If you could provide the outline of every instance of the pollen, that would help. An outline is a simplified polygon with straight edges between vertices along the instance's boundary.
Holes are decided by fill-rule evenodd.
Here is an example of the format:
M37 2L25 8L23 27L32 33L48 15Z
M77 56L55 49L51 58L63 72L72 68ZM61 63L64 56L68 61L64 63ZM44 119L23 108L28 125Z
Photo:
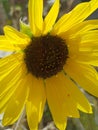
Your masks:
M32 38L32 42L26 47L25 52L25 58L24 58L28 71L33 75L38 78L42 78L45 79L57 74L59 72L63 70L63 67L66 62L66 61L68 57L68 48L66 44L66 41L65 41L59 37L57 36L45 35L47 36L34 37Z

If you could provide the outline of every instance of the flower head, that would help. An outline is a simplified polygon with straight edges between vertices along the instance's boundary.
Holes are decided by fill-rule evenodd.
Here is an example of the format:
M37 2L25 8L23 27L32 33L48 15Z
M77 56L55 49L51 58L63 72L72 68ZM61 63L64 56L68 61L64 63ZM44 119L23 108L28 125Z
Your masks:
M98 75L96 71L92 66L98 66L98 20L88 20L84 21L89 15L97 9L98 5L98 0L92 0L88 2L82 3L78 5L71 11L67 14L64 15L56 22L59 10L59 0L55 0L55 1L49 12L45 18L42 17L43 13L43 0L29 0L28 13L29 11L29 25L21 24L22 31L20 32L9 26L4 26L4 31L5 35L0 36L0 50L8 51L12 51L14 53L10 55L1 59L0 60L0 113L4 112L3 121L3 125L8 125L12 124L17 121L24 107L26 106L26 110L28 123L31 130L38 130L38 124L42 117L45 104L46 100L47 100L54 121L56 125L60 130L64 130L66 126L67 122L67 117L79 117L79 110L84 112L91 113L92 111L91 106L89 102L77 86L77 84L91 94L98 97Z

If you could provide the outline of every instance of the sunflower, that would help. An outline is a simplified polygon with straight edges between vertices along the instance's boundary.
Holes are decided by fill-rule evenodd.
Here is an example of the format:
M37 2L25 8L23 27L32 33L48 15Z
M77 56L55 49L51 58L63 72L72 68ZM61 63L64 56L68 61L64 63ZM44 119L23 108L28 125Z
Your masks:
M2 124L5 125L10 125L17 121L20 116L22 112L24 107L26 108L27 119L29 126L31 130L38 130L38 125L41 120L43 114L44 108L46 101L47 101L50 110L54 121L57 128L61 130L65 130L67 122L67 117L72 117L79 118L79 110L88 113L92 113L92 109L90 104L84 95L79 88L81 87L88 92L94 96L98 97L98 75L96 71L93 66L98 66L98 20L85 20L89 15L97 9L98 5L98 0L91 0L91 1L78 4L73 10L68 13L64 15L56 22L59 10L60 4L60 0L55 0L54 3L46 17L43 20L43 0L29 0L28 8L29 16L29 25L24 24L26 23L21 22L21 30L20 32L13 28L14 27L6 26L4 28L4 35L0 36L0 50L6 51L10 51L13 53L11 55L4 57L0 60L0 113L4 113Z

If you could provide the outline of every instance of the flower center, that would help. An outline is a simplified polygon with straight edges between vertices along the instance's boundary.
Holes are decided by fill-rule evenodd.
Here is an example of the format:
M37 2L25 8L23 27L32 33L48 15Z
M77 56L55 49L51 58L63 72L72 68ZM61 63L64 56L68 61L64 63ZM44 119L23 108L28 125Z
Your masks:
M24 58L28 71L30 72L35 76L38 78L42 78L45 79L57 74L59 72L63 69L64 64L66 63L66 59L68 58L68 49L66 44L64 40L57 36L45 35L47 36L43 36L37 37L32 38L32 42L26 47L25 52L25 60Z

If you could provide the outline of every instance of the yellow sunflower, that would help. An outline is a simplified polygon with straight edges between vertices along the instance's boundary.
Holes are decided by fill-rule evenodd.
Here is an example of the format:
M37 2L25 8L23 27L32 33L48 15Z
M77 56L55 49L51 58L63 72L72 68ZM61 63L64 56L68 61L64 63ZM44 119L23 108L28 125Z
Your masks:
M0 50L6 51L10 51L14 52L10 55L1 59L0 60L0 113L4 113L2 124L5 125L10 125L17 121L20 116L22 111L25 106L26 108L27 120L31 130L38 130L38 125L42 117L46 99L54 121L57 128L61 130L65 130L67 122L67 117L74 117L79 118L79 110L84 111L82 112L92 113L91 106L86 98L77 86L77 84L91 94L98 97L98 75L96 71L92 66L98 66L98 20L88 20L84 21L89 15L97 9L98 5L98 0L91 0L91 1L78 4L74 9L67 14L63 15L56 23L60 5L60 0L55 0L54 3L46 17L43 20L43 0L29 0L28 10L29 14L29 25L21 24L22 31L20 32L9 26L4 27L4 35L0 36Z

